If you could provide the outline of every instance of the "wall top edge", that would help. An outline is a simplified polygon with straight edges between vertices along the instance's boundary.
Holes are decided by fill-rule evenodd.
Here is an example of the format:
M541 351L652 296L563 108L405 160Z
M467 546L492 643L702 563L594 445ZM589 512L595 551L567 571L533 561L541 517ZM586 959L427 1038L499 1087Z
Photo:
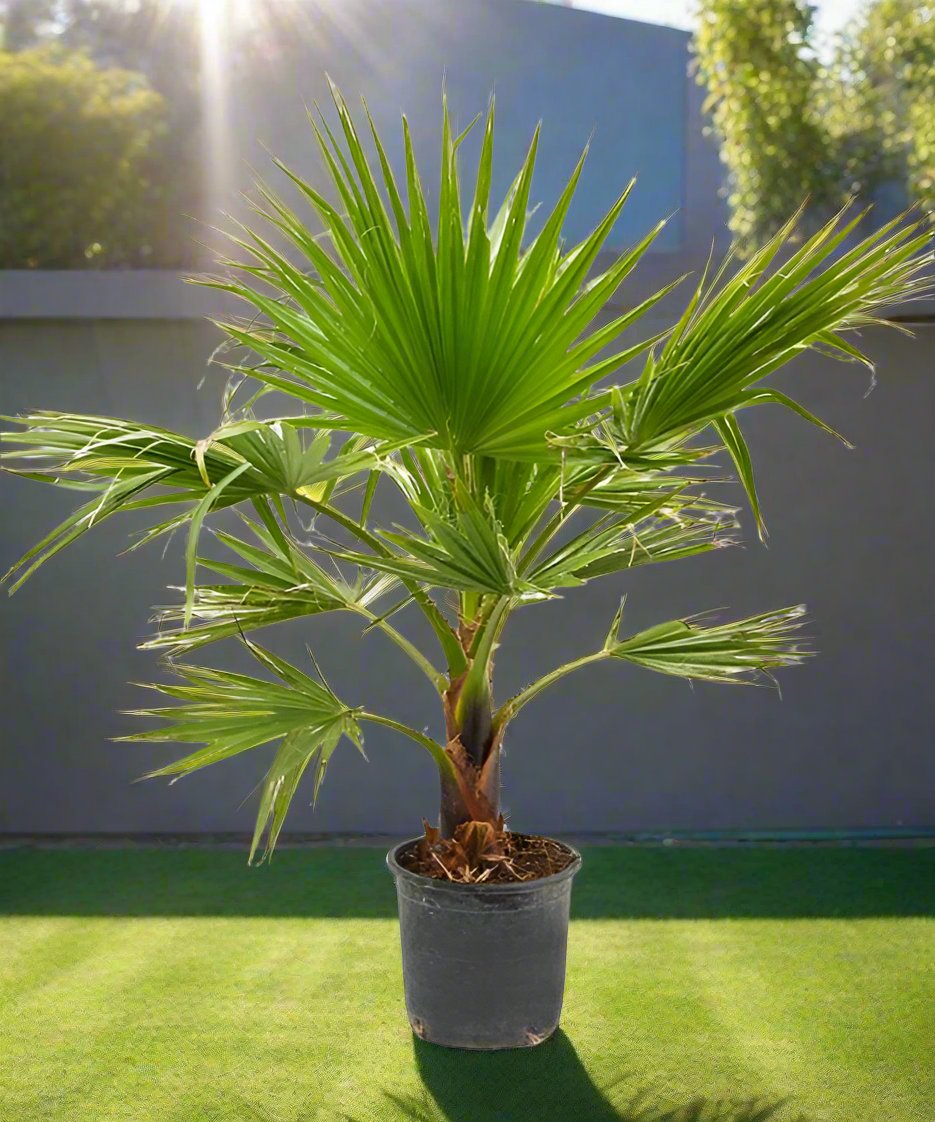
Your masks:
M187 272L168 270L0 270L0 320L99 319L200 319L219 310L219 295L186 283Z
M186 283L195 270L123 270L0 270L0 320L152 320L156 319L197 320L218 315L244 313L246 305L228 294ZM627 297L647 295L682 273L703 266L703 261L688 261L685 254L662 252L647 256L641 264L640 275L628 288Z

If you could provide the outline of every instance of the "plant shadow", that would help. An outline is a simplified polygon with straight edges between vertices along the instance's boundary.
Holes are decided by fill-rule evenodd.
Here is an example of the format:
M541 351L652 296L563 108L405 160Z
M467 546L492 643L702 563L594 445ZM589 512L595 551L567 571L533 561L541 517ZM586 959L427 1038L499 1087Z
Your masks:
M772 1122L794 1117L785 1111L787 1100L742 1099L718 1100L697 1096L676 1106L659 1102L650 1087L633 1092L631 1079L626 1074L601 1088L592 1080L567 1035L560 1028L549 1040L534 1048L494 1052L474 1052L443 1048L412 1037L416 1064L425 1089L420 1095L385 1091L384 1097L397 1118L411 1122ZM342 1122L365 1122L360 1118L344 1114ZM800 1113L794 1122L810 1122Z

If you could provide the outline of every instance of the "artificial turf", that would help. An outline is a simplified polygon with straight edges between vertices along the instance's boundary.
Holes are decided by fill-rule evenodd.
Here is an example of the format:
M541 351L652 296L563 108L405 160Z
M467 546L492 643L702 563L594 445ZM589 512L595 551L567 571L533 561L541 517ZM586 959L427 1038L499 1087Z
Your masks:
M0 852L0 1119L4 1122L442 1122L917 1122L932 1122L935 1105L935 849L590 848L576 883L563 1030L537 1049L493 1054L454 1052L414 1041L403 1014L394 896L381 853L368 848L282 850L268 868L248 869L239 851L194 849L72 850L11 849Z

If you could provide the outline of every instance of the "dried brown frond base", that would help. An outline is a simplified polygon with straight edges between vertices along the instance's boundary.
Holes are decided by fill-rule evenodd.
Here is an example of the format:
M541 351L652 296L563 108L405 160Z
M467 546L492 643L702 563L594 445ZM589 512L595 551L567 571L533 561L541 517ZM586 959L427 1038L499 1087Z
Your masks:
M574 853L561 843L549 838L495 829L490 823L468 822L457 828L454 839L443 839L437 829L427 824L425 836L402 851L398 858L399 864L409 871L435 879L467 884L515 883L543 878L562 871L574 860Z

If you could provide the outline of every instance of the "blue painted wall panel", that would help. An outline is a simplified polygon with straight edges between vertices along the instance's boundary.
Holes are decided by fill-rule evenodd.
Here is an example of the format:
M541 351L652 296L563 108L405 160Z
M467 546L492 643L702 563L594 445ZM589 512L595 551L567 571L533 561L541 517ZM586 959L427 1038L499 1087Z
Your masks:
M462 127L486 107L491 91L498 97L494 195L505 194L539 120L544 124L531 201L550 208L592 134L591 154L565 232L574 241L591 231L633 174L641 178L610 243L617 246L631 243L664 216L684 207L688 35L680 31L519 0L397 0L391 4L346 0L337 8L310 4L292 42L266 71L235 76L232 86L237 188L246 184L244 160L268 168L262 144L320 183L323 178L304 118L304 105L328 99L326 71L352 101L364 94L387 146L397 175L404 171L399 113L408 114L419 159L431 169L424 186L432 192L436 179L441 91L444 80L456 123ZM683 236L681 217L676 217L656 244L660 250L679 250ZM468 139L464 149L467 178L475 170L480 134Z

